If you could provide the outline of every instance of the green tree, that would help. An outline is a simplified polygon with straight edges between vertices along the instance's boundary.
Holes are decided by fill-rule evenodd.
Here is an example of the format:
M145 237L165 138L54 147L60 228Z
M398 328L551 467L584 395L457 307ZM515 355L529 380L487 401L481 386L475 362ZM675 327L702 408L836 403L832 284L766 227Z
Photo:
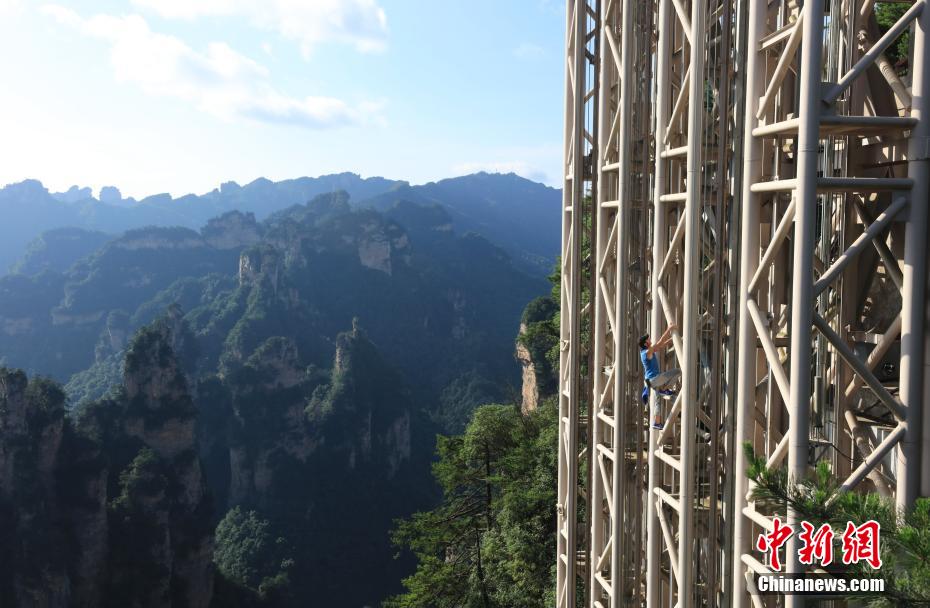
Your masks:
M891 28L910 7L908 4L881 2L875 4L875 14L880 33L883 34ZM908 59L910 39L910 31L906 30L887 50L886 54L892 65L896 67L900 75L906 74L908 70L899 66Z
M881 578L885 580L885 590L880 594L857 596L873 608L920 606L930 605L930 498L917 499L913 508L905 512L899 512L893 502L874 493L839 492L837 483L827 463L820 463L810 477L798 481L790 480L784 468L767 468L765 459L756 455L748 443L744 446L749 464L747 474L756 484L752 495L758 507L771 513L785 513L789 504L804 519L817 526L828 522L835 531L835 542L839 542L847 521L862 523L869 520L876 520L881 526L880 553L883 567L877 571L866 564L848 565L850 575L860 578Z
M169 484L164 465L152 449L142 448L119 476L120 493L108 506L110 528L112 573L110 578L108 594L111 606L132 605L139 597L158 598L162 601L168 601L170 575L159 556L167 550L168 543L167 524L159 515L169 510L167 494Z
M555 296L549 295L537 298L529 303L525 309L521 321L525 329L516 340L527 348L536 367L540 394L545 395L554 393L557 389L557 371L559 363L559 339L560 335L559 318L559 303Z
M227 513L216 529L214 561L220 573L229 580L242 586L258 592L260 597L268 599L272 597L283 598L289 586L289 571L293 564L286 539L274 536L271 531L271 524L254 511L246 511L237 505Z
M553 583L550 562L554 550L551 531L554 525L555 482L554 439L557 427L552 403L525 417L512 405L486 405L476 411L464 434L450 437L439 436L437 444L438 461L434 466L434 475L443 490L444 501L435 509L415 514L411 519L399 522L394 533L395 544L413 551L418 561L417 571L404 581L406 592L387 601L385 605L392 608L469 608L526 607L542 605Z

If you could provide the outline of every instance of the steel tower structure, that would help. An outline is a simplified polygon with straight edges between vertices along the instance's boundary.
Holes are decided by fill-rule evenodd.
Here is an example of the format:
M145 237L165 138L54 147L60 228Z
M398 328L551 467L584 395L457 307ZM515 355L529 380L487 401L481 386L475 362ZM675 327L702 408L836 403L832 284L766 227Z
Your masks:
M767 571L751 543L776 515L752 503L743 444L798 479L819 462L828 461L845 491L879 492L903 507L930 493L930 415L922 415L930 396L930 343L927 339L928 210L930 191L930 0L891 3L859 0L568 0L567 17L565 180L563 218L557 606L794 606L795 598L759 597L753 575ZM660 401L666 427L652 431L640 394L643 384L636 340L641 333L658 334L674 323L673 348L661 365L682 369L678 395ZM876 15L896 9L894 25L880 28ZM800 572L795 546L788 545L788 571ZM794 525L794 512L777 514Z

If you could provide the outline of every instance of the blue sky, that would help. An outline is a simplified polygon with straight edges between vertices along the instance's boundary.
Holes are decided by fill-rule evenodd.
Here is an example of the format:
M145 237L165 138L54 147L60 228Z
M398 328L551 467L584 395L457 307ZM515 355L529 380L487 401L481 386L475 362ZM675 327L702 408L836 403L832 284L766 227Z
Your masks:
M202 193L229 179L244 183L261 176L276 179L348 171L421 183L480 170L513 172L558 186L562 129L564 5L560 0L0 0L0 185L35 177L55 191L76 184L91 186L117 185L125 195Z

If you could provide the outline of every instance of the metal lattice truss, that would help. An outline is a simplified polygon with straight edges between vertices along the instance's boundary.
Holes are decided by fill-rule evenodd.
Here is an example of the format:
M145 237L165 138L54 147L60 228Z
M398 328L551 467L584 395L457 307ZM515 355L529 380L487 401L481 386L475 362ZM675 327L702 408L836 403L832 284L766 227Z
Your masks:
M927 390L927 215L930 202L930 1L886 3L869 0L648 0L568 2L566 170L562 268L562 335L558 606L627 606L736 606L793 605L794 598L763 598L754 592L754 575L768 571L751 549L756 535L772 528L773 515L752 503L743 445L800 479L818 462L828 462L841 480L841 490L879 492L905 507L930 489L930 417L922 416ZM662 356L662 367L682 370L680 391L643 407L637 337L645 332L655 336L674 323L673 348ZM651 430L649 408L656 404L666 420L663 430ZM790 542L785 557L788 571L802 571ZM777 514L795 524L796 514Z
M728 268L726 212L731 200L726 173L732 159L730 114L732 69L731 47L734 19L731 2L693 2L688 11L680 1L663 0L658 3L658 19L655 151L654 234L652 276L652 327L654 335L673 323L680 328L673 332L674 355L665 359L664 366L682 369L681 387L676 397L660 407L667 411L664 428L650 438L649 605L666 605L668 598L682 606L698 601L717 606L720 590L716 573L722 566L723 554L719 536L725 447L717 430L723 422L721 365L725 335L724 312ZM671 572L671 577L657 576L659 572Z
M596 73L598 30L598 0L568 0L567 5L566 55L566 99L564 157L562 254L560 271L561 315L559 399L559 436L557 528L557 599L559 607L574 608L580 591L579 580L583 580L587 541L584 525L581 465L585 457L584 442L586 402L583 392L591 385L582 379L583 347L582 328L590 317L590 306L585 306L584 282L582 278L589 263L583 259L584 244L587 238L585 217L591 218L591 198L595 192L592 165L597 96Z
M916 352L923 351L926 278L927 149L928 117L925 38L930 22L925 0L916 2L884 36L875 40L875 4L847 2L825 7L823 1L807 1L801 9L792 2L750 3L748 37L741 259L737 442L750 441L772 466L787 460L789 476L803 478L814 460L829 460L842 479L841 490L851 490L868 481L867 490L896 495L900 507L912 503L919 490L921 399L921 374L913 370ZM744 604L745 573L768 571L749 551L752 535L773 525L748 499L745 478L734 478L736 512L734 544L742 558L733 566L735 603ZM883 53L918 16L910 94L892 69L866 79L868 69L889 63ZM873 371L899 337L899 383L882 382ZM867 358L856 353L857 335L849 329L881 334ZM788 571L801 571L795 536L785 552ZM909 107L913 98L923 98L923 108ZM897 466L887 456L897 447ZM796 514L788 511L788 524L796 524ZM739 452L736 471L746 467Z
M593 375L590 498L590 587L593 606L614 607L640 601L644 593L644 531L639 513L644 509L647 449L645 432L646 422L639 404L639 383L633 380L640 362L625 347L645 323L646 299L647 204L649 200L650 116L649 79L652 11L641 3L630 0L609 0L602 3L601 21L598 141L600 145L597 158L598 180L594 248L594 276Z

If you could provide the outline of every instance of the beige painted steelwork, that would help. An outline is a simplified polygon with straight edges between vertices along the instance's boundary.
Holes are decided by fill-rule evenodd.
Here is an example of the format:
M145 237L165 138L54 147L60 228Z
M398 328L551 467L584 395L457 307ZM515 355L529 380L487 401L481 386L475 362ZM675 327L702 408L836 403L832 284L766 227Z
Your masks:
M631 0L612 0L601 3L599 109L597 161L596 234L594 241L594 305L591 437L589 585L593 606L616 607L644 597L644 531L640 512L645 508L646 436L641 404L637 406L641 385L636 379L640 364L637 354L625 348L645 325L646 316L648 223L650 144L651 9L642 3Z
M777 514L795 524L795 513L774 513L752 503L743 444L798 479L819 462L829 462L844 491L880 492L904 507L930 491L930 416L922 416L928 392L927 214L930 203L930 11L925 0L895 4L904 16L884 31L875 17L891 5L867 0L646 0L569 1L566 160L563 267L558 606L796 606L797 598L764 598L754 593L754 575L767 571L753 542ZM641 333L657 336L672 323L678 326L661 366L682 369L681 388L674 397L658 396L666 421L662 431L649 430L649 411L640 400L642 373L636 341ZM909 41L907 55L893 65L891 50L903 33ZM788 571L801 571L794 543L785 554ZM591 168L583 184L572 179L579 164ZM572 238L589 230L588 241Z
M590 261L585 259L586 242L590 241L592 199L596 194L593 167L597 97L598 0L567 0L565 71L566 75L562 223L562 254L560 260L561 326L560 333L558 497L557 512L557 602L559 607L574 608L578 597L587 595L584 585L587 542L582 466L586 457L586 422L590 389L585 360L583 327L590 327L590 307L585 301L590 298L582 276L590 273Z

